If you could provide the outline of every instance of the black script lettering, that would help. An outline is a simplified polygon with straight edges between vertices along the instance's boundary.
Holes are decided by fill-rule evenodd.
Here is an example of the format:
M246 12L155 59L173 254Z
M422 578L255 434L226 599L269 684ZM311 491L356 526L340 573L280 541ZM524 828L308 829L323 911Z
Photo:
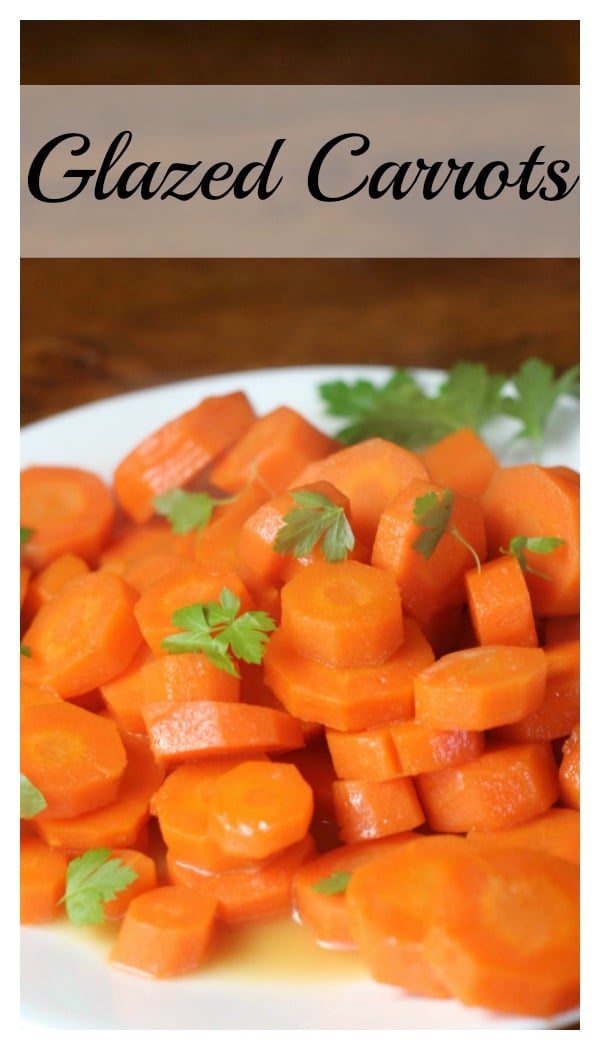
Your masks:
M131 143L133 136L132 132L125 130L116 135L109 147L98 170L94 191L94 196L99 200L106 199L114 193L121 198L125 198L130 195L126 190L126 186L121 186L121 175L111 189L105 190L105 181L111 170L125 153Z
M95 173L95 169L69 169L65 171L63 177L79 177L79 182L77 186L72 192L61 197L49 197L41 189L40 180L43 168L51 153L62 143L72 139L78 140L82 143L80 147L70 149L71 156L79 156L87 152L90 146L90 141L88 137L80 133L72 132L62 134L52 139L41 148L32 161L28 174L28 188L33 197L42 202L51 203L63 202L73 199L82 192L90 178Z
M579 176L577 176L570 186L558 171L565 173L571 170L569 162L563 160L551 161L548 166L547 173L557 190L555 194L551 195L547 193L545 186L540 192L540 197L545 200L550 201L561 200L568 196L579 182Z
M234 196L239 199L249 196L256 188L259 199L264 200L271 196L277 189L282 181L281 175L273 187L269 187L268 183L275 161L285 141L284 137L275 141L267 159L264 163L256 162L250 162L242 168L236 177L233 188ZM259 174L255 182L248 186L245 185L246 180L255 169L259 169Z
M525 200L529 199L537 194L543 185L543 176L533 188L530 187L529 181L532 176L535 167L543 166L543 162L539 158L545 147L543 146L537 146L532 152L527 161L521 162L522 171L514 182L507 182L507 186L519 186L519 193L520 199Z
M314 199L325 202L334 202L344 200L354 196L361 191L368 182L367 176L353 189L345 193L334 196L329 196L323 193L320 185L321 169L329 154L341 143L351 139L357 139L361 141L357 147L350 150L351 155L356 156L364 154L370 148L370 141L365 135L358 133L344 133L335 137L324 144L314 157L309 169L307 180L309 192Z
M436 177L442 169L442 162L436 161L428 166L421 158L417 163L421 166L422 170L427 170L423 187L423 197L427 200L432 200L440 194L447 184L455 171L460 170L460 167L452 157L447 161L448 171L442 182L436 188L434 185Z
M412 162L406 161L401 164L394 162L388 162L379 166L370 178L368 191L370 198L377 199L383 196L391 189L393 198L399 200L406 196L418 181L420 174L419 168L414 178L407 188L403 188L404 177L408 175L412 166ZM386 185L382 186L381 181L384 175L391 170L395 170L395 175Z
M507 184L510 173L509 167L504 161L489 161L478 172L470 188L465 188L465 182L467 175L473 170L474 162L468 161L460 167L454 190L455 199L462 200L474 192L477 197L482 200L492 200L501 194ZM497 169L499 184L492 192L488 192L487 185L488 180Z

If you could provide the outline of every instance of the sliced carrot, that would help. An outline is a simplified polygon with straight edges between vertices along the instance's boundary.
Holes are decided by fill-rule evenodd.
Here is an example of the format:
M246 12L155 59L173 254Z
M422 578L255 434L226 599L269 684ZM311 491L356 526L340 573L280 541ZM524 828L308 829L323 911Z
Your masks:
M30 537L21 547L21 560L34 571L39 571L60 555L67 553L79 555L91 566L95 566L101 550L110 535L115 519L115 503L110 488L96 473L74 467L50 466L31 466L21 471L20 496L21 525L32 530Z
M337 778L356 780L388 780L401 774L400 761L390 733L391 725L382 725L360 731L346 732L333 729L326 729L326 739Z
M408 777L465 763L482 755L485 745L485 736L483 732L471 730L439 730L430 728L414 720L389 725L389 734L398 759L398 773Z
M47 804L45 817L69 817L76 816L112 802L116 798L127 763L126 751L116 726L98 715L71 704L62 702L23 707L21 711L20 754L21 770L43 794Z
M547 679L543 702L539 708L515 723L499 727L493 734L495 738L507 740L519 741L540 739L553 740L568 736L580 719L580 641L576 640L544 646L548 664Z
M216 902L207 895L184 886L160 886L136 896L130 903L110 953L110 961L113 965L154 978L168 978L198 969L208 953L215 923Z
M141 709L145 696L142 685L141 671L144 666L156 660L155 656L147 645L143 641L125 669L100 688L100 692L104 702L121 731L127 733L145 733L145 724L142 716Z
M154 658L141 669L140 673L143 702L147 703L162 702L177 703L198 700L222 700L235 703L239 698L240 692L239 679L214 665L204 653L176 653Z
M127 754L127 766L115 802L76 817L64 818L50 818L45 811L32 820L41 838L50 845L74 852L104 847L119 848L135 848L148 822L150 813L150 799L159 786L164 776L163 771L156 765L145 737L132 734L123 736Z
M417 828L425 822L425 815L417 794L413 777L398 776L388 780L336 780L333 785L333 795L334 807L339 827L339 835L342 842L349 843L378 838Z
M332 668L302 656L296 651L281 628L273 632L265 649L263 661L266 683L291 714L308 721L320 722L330 728L353 731L369 728L375 725L414 717L413 682L419 671L434 662L433 652L422 631L412 620L404 619L405 636L403 644L383 663L352 668Z
M237 494L232 501L216 507L209 522L196 536L194 542L194 555L196 559L217 567L233 570L241 574L241 560L239 550L240 539L246 522L272 494L270 489L259 476L255 478Z
M137 583L136 590L143 582L140 566L158 565L163 558L172 562L194 557L195 536L191 533L180 534L174 532L169 522L164 519L152 519L142 524L126 523L102 550L99 561L101 567L124 577L133 585L132 578Z
M219 777L209 800L208 832L225 852L253 860L262 860L303 839L308 832L313 817L314 805L312 789L293 764L256 759L243 761Z
M274 493L283 492L297 473L308 463L327 455L340 444L310 423L305 417L290 407L282 405L260 416L217 462L211 471L210 478L212 484L227 492L238 492L257 474Z
M547 742L491 745L479 757L461 765L419 775L415 778L419 797L430 828L437 832L462 833L472 830L495 830L510 827L540 815L556 802L558 797L558 772L551 745Z
M299 868L293 881L293 909L296 920L309 930L318 942L324 946L335 948L350 948L356 946L350 927L346 898L346 888L337 888L335 884L336 876L349 876L364 864L393 852L418 836L415 832L408 831L384 838L345 845L329 850L308 861Z
M517 721L539 708L543 702L546 685L548 659L542 648L504 645L488 645L447 654L418 674L414 680L415 712L416 720L430 727L445 729L485 730L497 726Z
M20 843L20 924L27 924L48 922L58 917L63 909L59 903L65 891L67 859L64 854L34 837L24 837Z
M310 565L283 586L281 593L281 625L290 643L301 655L337 668L344 668L381 663L397 651L404 639L402 602L396 581L390 573L356 561L347 560L339 562L320 562Z
M419 455L432 481L443 488L449 488L466 496L477 499L483 494L500 464L492 450L472 428L463 427L447 435L421 451Z
M148 735L155 759L160 763L171 764L198 758L222 755L233 752L246 756L259 751L271 752L286 751L305 746L300 722L288 713L257 705L222 701L204 701L200 700L174 704L167 701L143 704L143 715Z
M122 579L110 572L99 570L77 576L64 585L57 595L43 606L23 637L23 641L30 649L31 657L22 657L21 672L24 681L51 685L65 698L76 697L105 684L126 668L142 640L134 614L135 594Z
M137 878L126 887L115 895L114 899L105 902L103 906L105 919L110 920L117 920L122 918L125 914L131 901L140 894L155 888L158 884L158 875L155 861L152 857L138 849L128 848L112 849L110 859L119 859L122 864L132 869L136 874Z
M575 1008L579 1002L579 867L563 859L534 850L487 847L479 846L472 857L465 852L463 863L446 872L441 889L442 908L437 923L430 925L424 944L424 954L452 995L462 1003L500 1012L531 1017L550 1017Z
M229 871L213 874L181 863L167 852L167 871L169 879L172 883L191 887L215 898L218 918L227 923L246 922L291 912L293 879L297 870L316 850L311 834L259 865L238 871Z
M52 687L44 685L20 682L20 703L22 707L58 702L62 702L62 698L58 692Z
M413 478L428 479L428 473L417 455L385 439L372 438L334 452L325 459L309 465L293 480L293 487L302 488L308 483L324 480L329 481L349 498L352 522L355 533L370 552L382 511L393 501L399 491Z
M471 844L515 847L539 850L562 858L576 864L580 864L580 818L578 810L556 807L550 808L538 817L512 827L494 831L470 831L466 837Z
M517 535L532 537L556 537L564 540L564 544L545 554L527 552L527 562L536 572L526 572L525 577L531 595L534 615L543 617L579 614L580 558L579 483L559 470L531 464L503 467L497 471L482 498L482 503L490 553L494 557L502 548L508 549L511 539Z
M87 563L81 556L69 552L65 552L52 560L41 570L33 576L29 583L25 600L22 606L23 621L29 624L43 604L55 596L64 584L74 577L90 571Z
M280 760L292 762L312 789L314 805L314 811L310 829L318 850L323 851L339 845L338 830L333 801L333 783L336 778L336 774L324 733L307 739L306 747L282 756Z
M477 640L480 645L520 645L534 647L538 645L538 638L529 591L521 568L516 558L510 554L488 561L478 569L474 567L465 574L466 595L472 623Z
M559 797L563 805L578 811L580 807L580 727L579 722L564 743L562 749L562 756L559 767Z
M155 496L171 489L184 486L210 464L252 424L257 416L246 396L241 390L220 396L208 397L189 410L172 419L146 438L124 457L117 466L113 478L115 492L119 504L134 522L142 523L150 519L154 513L153 500Z

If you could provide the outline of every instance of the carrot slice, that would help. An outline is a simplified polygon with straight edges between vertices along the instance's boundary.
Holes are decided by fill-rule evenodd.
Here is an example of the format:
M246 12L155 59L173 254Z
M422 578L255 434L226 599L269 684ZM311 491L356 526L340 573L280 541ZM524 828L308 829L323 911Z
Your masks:
M214 665L205 654L200 652L168 654L152 659L141 668L140 674L143 703L165 702L176 703L198 700L221 700L233 703L239 699L240 691L239 679Z
M579 999L579 867L563 859L534 850L478 846L473 856L466 850L462 864L447 870L441 888L442 908L436 923L431 925L424 942L424 954L454 997L466 1004L506 1013L532 1017L549 1017L577 1007Z
M414 680L415 720L431 727L445 729L483 730L517 721L541 707L545 694L548 658L541 648L501 645L488 645L447 654L419 673Z
M232 570L242 575L243 560L239 549L243 530L246 522L273 493L258 476L238 493L232 501L218 506L214 510L209 523L194 537L194 557L198 560L220 568Z
M174 532L169 522L163 519L153 519L142 524L129 523L123 527L119 531L102 550L99 560L99 566L122 576L130 582L134 578L138 587L142 583L140 565L150 566L154 558L156 565L161 558L177 561L183 558L193 558L195 541L192 533L179 534Z
M543 701L540 707L522 719L510 725L502 726L493 731L493 738L517 741L540 739L553 740L568 736L580 719L580 640L575 640L544 646L548 662L547 682Z
M576 864L580 864L580 816L578 810L557 807L549 809L538 817L513 827L494 831L470 831L466 839L473 845L485 845L515 847L539 850L562 858Z
M408 777L465 763L482 755L485 745L485 736L483 732L470 730L439 730L430 728L414 720L389 725L389 734L398 759L398 773Z
M22 657L21 672L24 681L51 685L65 698L77 697L105 684L126 668L142 640L134 614L135 593L117 576L101 569L75 577L65 584L56 597L43 606L22 639L31 651L31 657Z
M62 702L62 698L58 692L52 687L24 682L20 682L20 702L21 706L28 706L51 703Z
M547 741L489 746L479 757L461 765L419 775L415 778L419 797L430 829L441 832L458 833L474 830L493 830L510 827L540 815L556 802L558 797L558 772L551 745Z
M565 741L562 748L562 756L559 767L559 796L563 805L579 811L580 807L580 724L578 723Z
M468 571L465 576L466 595L471 619L477 640L480 645L520 645L534 647L538 645L538 638L529 591L521 567L514 556L507 555L487 561L480 569L474 568Z
M20 844L20 924L44 923L57 918L62 909L59 903L65 891L67 859L64 854L34 837L24 837Z
M94 568L99 555L113 528L115 513L114 497L105 482L95 473L73 467L49 466L31 466L21 471L20 498L21 524L33 530L31 536L21 547L21 560L37 573L58 556L67 553L76 554Z
M189 410L172 419L147 437L121 460L114 473L113 482L118 503L135 522L142 523L150 519L154 513L153 500L155 496L173 488L182 487L209 465L254 422L256 415L246 395L240 390L220 396L208 397Z
M216 904L212 897L184 886L161 886L136 896L131 902L120 927L110 954L110 961L113 965L155 978L173 977L199 968L208 952L215 922Z
M491 449L473 429L464 427L450 433L421 451L419 455L432 481L443 488L447 487L466 496L477 499L483 494L500 464Z
M346 732L328 728L326 732L327 743L337 778L356 780L388 780L401 774L400 764L390 731L391 726L383 725L360 731Z
M147 664L155 660L154 654L143 641L125 669L100 688L101 696L105 704L121 731L127 733L145 733L145 724L142 716L141 709L145 696L142 687L141 669Z
M351 668L332 668L297 654L282 627L273 632L265 649L263 660L266 683L291 714L308 721L320 722L330 728L353 731L366 729L379 724L410 718L414 716L414 699L413 682L419 671L434 662L433 652L422 631L412 620L404 619L405 639L395 653L382 663Z
M399 776L385 781L361 780L336 780L333 785L333 801L339 828L339 835L342 842L349 843L378 838L417 828L425 822L425 815L417 794L413 778Z
M126 751L116 726L107 720L72 704L61 702L23 707L21 711L21 770L43 794L47 804L44 813L46 817L72 817L107 804L116 798L127 762Z
M247 760L240 763L220 776L210 796L208 818L208 831L223 850L231 854L253 860L261 860L298 842L308 833L314 810L312 789L293 764L263 760Z
M104 903L103 907L105 919L110 920L118 920L123 918L131 901L141 893L154 889L158 884L158 875L155 861L152 857L138 849L128 848L112 849L110 859L119 859L123 865L130 867L136 874L137 878L126 887L115 895L114 899Z
M25 600L22 606L23 622L30 623L43 604L55 596L66 582L74 577L90 571L87 562L78 555L70 552L65 552L52 560L41 570L33 576L29 583Z

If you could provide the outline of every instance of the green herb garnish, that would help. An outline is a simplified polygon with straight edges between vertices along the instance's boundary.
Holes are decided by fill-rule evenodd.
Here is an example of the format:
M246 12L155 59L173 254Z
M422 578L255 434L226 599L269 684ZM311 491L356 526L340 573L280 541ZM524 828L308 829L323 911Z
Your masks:
M480 560L476 551L455 526L450 523L454 502L454 493L446 487L440 496L434 490L416 498L413 507L413 522L421 527L422 531L410 546L426 559L431 557L445 533L452 536L470 551L474 558L479 572L481 568Z
M31 781L25 774L20 773L20 819L29 819L35 816L47 807L47 803L42 793Z
M351 877L351 872L337 871L313 884L312 889L319 893L326 895L336 895L345 892L349 884Z
M74 924L78 926L102 923L105 917L103 903L114 900L118 893L138 878L137 872L117 858L109 859L112 851L109 847L89 850L69 862L67 869L65 893L58 903L64 902L68 916Z
M218 498L210 495L206 492L191 492L178 488L174 488L154 497L152 504L158 514L167 518L171 525L174 532L180 534L187 533L193 530L202 531L210 521L214 510L218 506L232 502L236 496Z
M500 552L504 554L511 554L515 556L523 572L527 572L547 580L552 578L548 575L528 564L526 557L526 551L538 553L549 553L564 544L564 540L557 537L529 537L521 535L517 535L510 540L508 549L500 547Z
M355 539L344 509L317 491L300 489L291 493L295 506L283 518L284 524L278 531L273 547L275 551L282 554L291 554L299 558L308 554L319 544L326 562L337 562L345 559L354 546Z

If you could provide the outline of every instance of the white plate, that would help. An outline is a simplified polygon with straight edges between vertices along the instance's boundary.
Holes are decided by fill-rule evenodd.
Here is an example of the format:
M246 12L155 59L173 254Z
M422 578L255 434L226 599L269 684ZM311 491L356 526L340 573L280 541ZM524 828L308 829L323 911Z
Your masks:
M289 966L255 967L218 967L173 981L157 982L117 971L105 962L106 944L89 930L69 934L63 923L37 928L21 928L21 1006L23 1027L63 1029L274 1030L323 1029L344 1030L546 1028L577 1022L577 1011L551 1021L502 1016L456 1003L413 998L345 968L343 980L335 973L336 953L331 954L331 977L321 965L313 976L305 972L294 975ZM333 432L339 423L325 415L318 393L318 384L335 378L352 379L365 376L379 382L391 374L390 368L354 366L316 366L244 372L186 381L108 399L30 425L22 430L21 459L23 467L36 463L79 465L97 471L109 480L117 461L146 435L205 396L243 388L259 413L287 402L324 429ZM564 397L554 412L542 462L579 467L579 414L577 401ZM526 442L509 443L515 429L510 421L492 426L486 435L505 463L532 459L532 449ZM416 377L430 389L438 384L444 373L416 370Z

